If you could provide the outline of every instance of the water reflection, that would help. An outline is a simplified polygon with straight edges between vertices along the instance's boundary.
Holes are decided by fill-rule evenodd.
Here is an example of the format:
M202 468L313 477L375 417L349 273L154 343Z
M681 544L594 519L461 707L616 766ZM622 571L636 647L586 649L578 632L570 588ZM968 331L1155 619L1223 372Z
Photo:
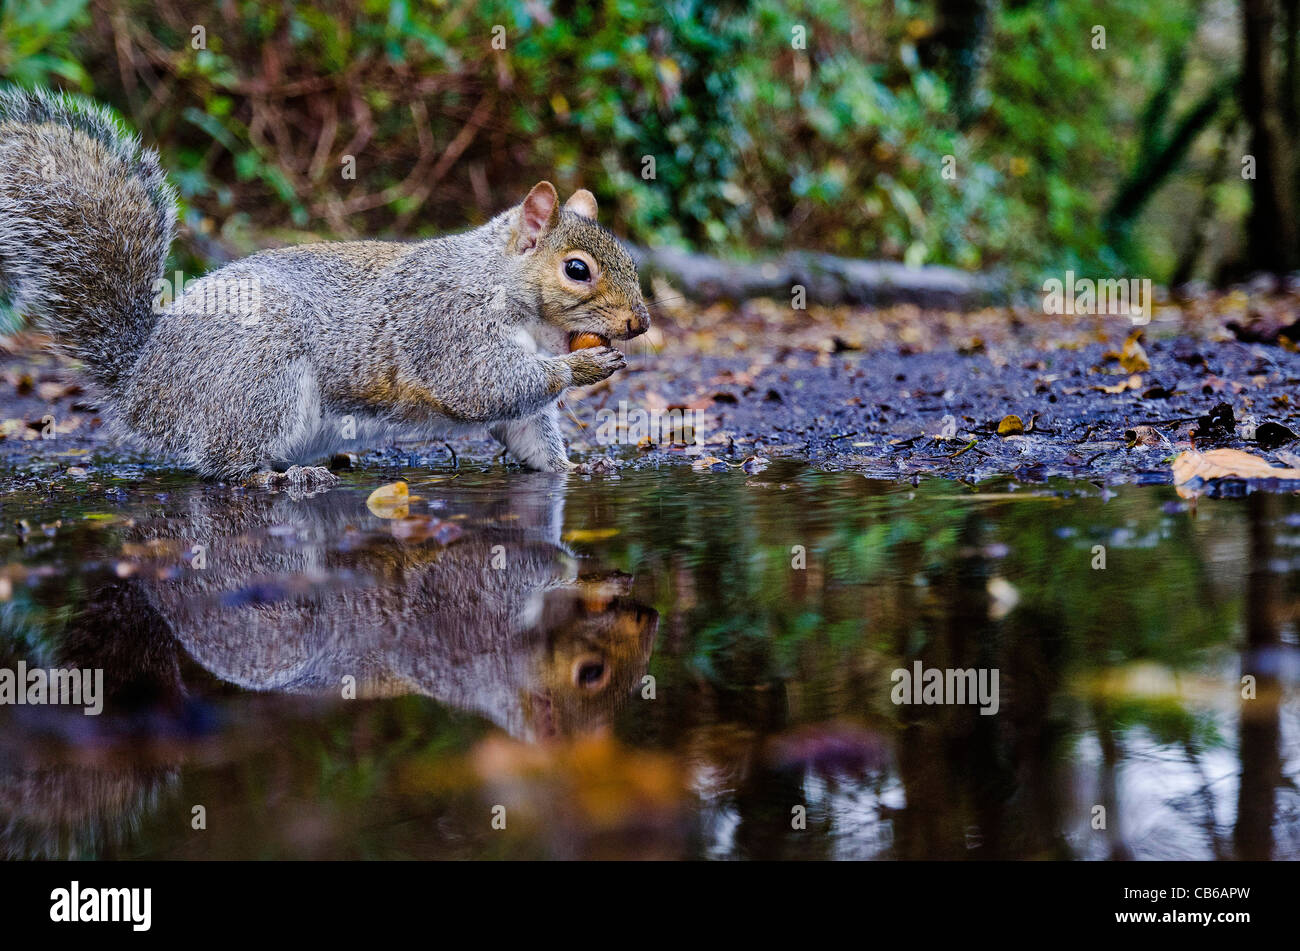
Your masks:
M325 857L678 856L786 858L1300 858L1296 684L1300 614L1300 505L1295 497L1258 495L1203 504L1195 516L1164 487L987 487L976 493L944 483L901 486L780 466L758 478L735 474L635 473L594 481L493 473L411 486L423 514L459 527L450 544L418 540L365 508L367 485L303 499L191 487L139 491L113 518L64 508L53 532L47 501L27 501L30 532L2 539L13 596L4 608L0 661L104 668L111 695L105 716L91 719L53 708L0 708L0 847L7 855ZM996 716L972 704L895 704L890 672L919 663L926 669L997 669L1001 696ZM217 818L202 837L190 828L195 803ZM512 817L504 831L489 824L495 805Z
M588 730L606 721L645 671L657 624L657 613L626 598L630 580L611 573L580 577L577 562L562 543L563 494L553 477L521 476L510 493L466 513L466 530L454 544L408 543L371 526L355 495L336 492L297 501L284 496L243 496L232 502L191 495L186 505L140 527L137 537L147 551L187 550L202 543L206 567L168 570L166 559L146 564L140 582L149 604L187 655L220 680L250 690L377 697L416 693L483 716L519 738L536 739Z

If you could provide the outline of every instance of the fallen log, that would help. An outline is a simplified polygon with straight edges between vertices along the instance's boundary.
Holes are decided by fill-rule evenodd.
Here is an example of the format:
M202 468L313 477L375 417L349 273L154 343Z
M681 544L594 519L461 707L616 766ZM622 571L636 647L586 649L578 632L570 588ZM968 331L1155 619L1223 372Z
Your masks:
M659 276L691 299L704 303L767 297L790 299L796 286L805 287L807 304L877 306L910 303L926 308L954 310L1005 303L1009 295L1002 281L993 275L967 272L943 266L910 267L896 262L851 259L818 252L793 252L765 261L748 262L730 261L673 248L635 248L631 250L644 279Z

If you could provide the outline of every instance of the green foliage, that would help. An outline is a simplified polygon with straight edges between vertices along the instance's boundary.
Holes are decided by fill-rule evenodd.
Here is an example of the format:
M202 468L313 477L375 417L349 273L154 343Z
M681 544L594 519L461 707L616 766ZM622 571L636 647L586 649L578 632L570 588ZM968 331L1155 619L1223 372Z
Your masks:
M185 221L195 233L217 233L234 252L264 243L267 232L298 230L329 236L426 234L484 220L543 178L596 191L606 221L635 240L741 254L797 247L966 268L1008 267L1028 278L1045 269L1114 270L1146 262L1143 242L1108 248L1101 211L1144 145L1143 110L1163 81L1162 54L1194 42L1197 13L1179 0L1021 3L999 5L968 121L959 124L949 84L924 52L935 31L934 4L908 0L843 3L826 0L672 0L656 5L610 0L590 4L504 0L479 3L357 0L319 6L197 2L179 16L156 16L149 0L110 0L111 29L87 29L86 0L63 0L48 7L21 0L5 5L0 60L13 81L59 85L95 94L115 105L160 148L188 207ZM1092 48L1094 24L1109 24L1106 50ZM1225 69L1202 61L1187 73L1193 78ZM206 27L207 49L194 49L193 25ZM356 179L341 174L346 155L356 157ZM1156 236L1165 262L1170 240Z
M81 88L88 82L86 72L71 52L74 31L84 28L88 20L87 11L88 0L5 0L0 6L0 76L23 85L59 83Z

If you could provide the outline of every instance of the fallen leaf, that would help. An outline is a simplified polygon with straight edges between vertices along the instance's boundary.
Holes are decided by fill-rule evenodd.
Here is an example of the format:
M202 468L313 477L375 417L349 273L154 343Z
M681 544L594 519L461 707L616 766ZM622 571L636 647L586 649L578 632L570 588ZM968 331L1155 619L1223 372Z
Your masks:
M402 480L379 487L367 497L367 507L375 516L386 519L399 519L409 516L409 504L411 500L408 484Z
M1300 468L1281 468L1272 466L1267 460L1244 451L1231 449L1216 449L1204 452L1189 450L1182 453L1173 460L1172 467L1174 483L1180 496L1187 498L1197 494L1195 489L1185 488L1194 479L1205 481L1226 478L1300 480Z
M78 395L83 392L82 388L78 383L60 382L47 382L36 385L37 395L46 402L54 402L66 396Z
M727 464L722 460L713 456L708 456L695 460L692 465L692 468L697 471L711 470L720 471L725 468L727 468Z
M1146 447L1170 446L1169 440L1159 431L1148 425L1139 425L1125 432L1125 438L1129 448L1138 445Z
M1122 393L1128 390L1134 390L1142 388L1142 377L1138 374L1133 374L1125 380L1117 384L1111 385L1097 385L1092 388L1113 395Z
M567 532L563 535L563 540L567 542L590 542L603 540L619 535L619 529L610 527L595 529L574 529Z
M1139 329L1132 332L1125 341L1120 357L1120 364L1129 374L1146 372L1152 369L1141 342L1143 331Z

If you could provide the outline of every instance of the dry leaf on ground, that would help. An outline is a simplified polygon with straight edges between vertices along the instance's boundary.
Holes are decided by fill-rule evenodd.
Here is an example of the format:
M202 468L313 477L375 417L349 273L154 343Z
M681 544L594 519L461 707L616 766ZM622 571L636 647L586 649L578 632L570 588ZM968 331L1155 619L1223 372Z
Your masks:
M1194 495L1195 491L1183 490L1186 484L1197 477L1205 481L1224 478L1236 478L1253 479L1259 478L1300 480L1300 468L1281 468L1272 466L1267 460L1244 451L1232 449L1217 449L1204 452L1189 450L1182 453L1172 461L1172 468L1175 485L1182 496Z
M1015 435L1020 435L1024 433L1024 424L1018 415L1006 415L999 423L997 431L1000 436L1005 437Z

